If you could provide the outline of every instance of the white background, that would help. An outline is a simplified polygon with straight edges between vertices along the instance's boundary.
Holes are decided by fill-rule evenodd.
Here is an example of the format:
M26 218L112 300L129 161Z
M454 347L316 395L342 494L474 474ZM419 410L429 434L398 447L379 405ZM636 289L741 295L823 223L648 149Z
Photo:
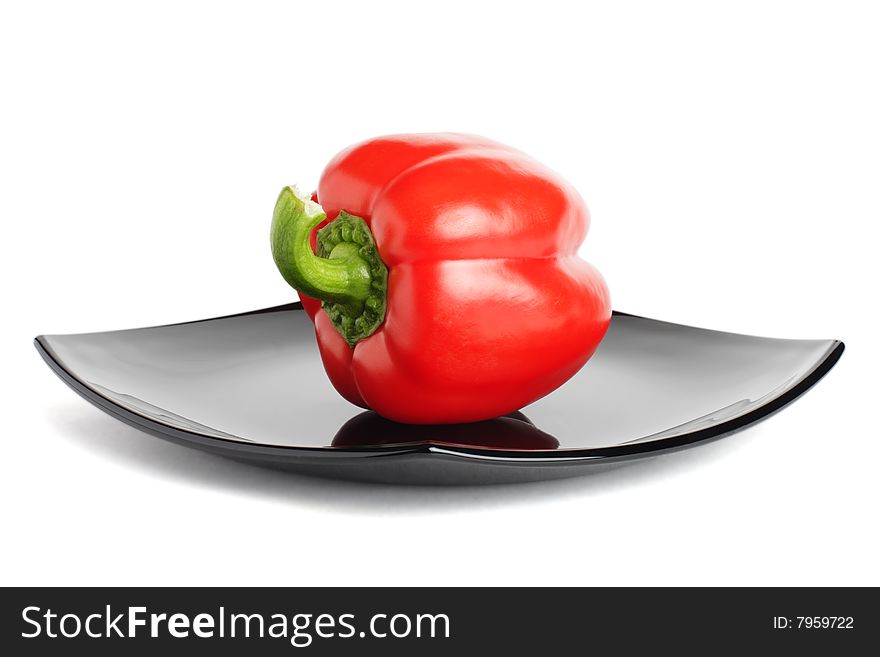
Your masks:
M880 218L879 39L876 5L844 2L616 3L455 3L418 3L6 3L0 13L0 214L3 234L2 437L0 580L4 584L388 584L763 584L878 585L878 420L877 225ZM582 253L604 273L619 310L696 325L774 337L842 338L848 347L838 366L802 400L765 422L730 438L604 474L542 484L464 489L403 488L314 480L241 465L150 438L106 416L76 396L44 366L30 342L36 334L106 330L204 318L284 303L294 298L269 256L267 229L276 193L286 183L314 186L325 161L351 142L388 132L473 131L519 147L562 173L582 191L594 218Z

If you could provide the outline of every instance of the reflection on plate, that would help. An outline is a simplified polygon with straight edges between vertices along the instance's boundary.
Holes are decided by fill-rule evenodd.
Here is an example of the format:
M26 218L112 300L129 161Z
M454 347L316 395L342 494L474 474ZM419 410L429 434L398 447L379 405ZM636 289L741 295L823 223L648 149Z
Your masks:
M362 447L428 443L451 446L468 446L486 449L527 450L555 450L560 446L557 439L535 427L523 413L517 412L487 421L449 425L415 425L403 424L386 419L372 411L365 411L347 421L339 430L330 444L334 447Z

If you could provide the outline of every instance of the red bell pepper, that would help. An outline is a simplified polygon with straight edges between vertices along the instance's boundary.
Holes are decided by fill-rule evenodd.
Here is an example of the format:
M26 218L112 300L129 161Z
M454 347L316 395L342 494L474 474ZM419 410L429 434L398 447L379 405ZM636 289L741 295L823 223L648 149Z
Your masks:
M386 136L352 146L334 157L322 174L316 196L310 199L287 186L279 195L272 222L272 255L285 280L299 292L305 308L314 323L321 356L330 381L346 400L396 421L417 424L479 421L510 413L553 391L578 371L592 355L609 325L611 311L608 290L599 272L575 255L588 229L589 213L578 193L558 175L517 150L473 135L438 134Z

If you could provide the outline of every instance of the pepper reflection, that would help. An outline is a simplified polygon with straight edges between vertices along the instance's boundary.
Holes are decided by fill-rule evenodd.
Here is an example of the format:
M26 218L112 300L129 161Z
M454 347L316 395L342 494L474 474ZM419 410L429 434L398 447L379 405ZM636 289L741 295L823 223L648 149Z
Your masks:
M525 450L553 450L559 448L558 440L534 426L526 415L519 412L480 422L457 424L433 425L415 425L398 423L387 419L372 411L366 411L348 420L338 431L331 443L332 447L359 447L428 442L492 449Z

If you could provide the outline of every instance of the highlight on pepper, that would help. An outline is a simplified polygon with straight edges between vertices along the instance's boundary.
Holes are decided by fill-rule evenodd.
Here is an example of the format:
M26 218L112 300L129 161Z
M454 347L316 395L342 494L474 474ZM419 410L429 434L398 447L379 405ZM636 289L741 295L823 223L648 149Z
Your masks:
M554 391L584 366L603 337L610 323L611 305L607 287L599 272L576 255L589 226L589 213L579 193L554 172L519 151L481 137L457 134L418 134L381 137L356 144L336 155L325 168L314 196L286 186L276 202L271 229L272 254L282 276L297 291L314 326L324 368L337 391L350 402L398 422L420 424L476 422L509 414Z

